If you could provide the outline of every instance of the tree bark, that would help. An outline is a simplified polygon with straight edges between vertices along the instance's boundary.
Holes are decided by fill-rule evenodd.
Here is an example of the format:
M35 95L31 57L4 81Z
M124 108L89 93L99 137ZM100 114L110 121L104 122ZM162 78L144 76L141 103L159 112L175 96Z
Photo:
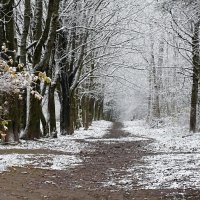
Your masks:
M53 16L54 7L54 3L56 0L49 0L48 6L48 10L46 20L45 27L39 40L37 43L33 56L33 66L36 66L40 61L42 53L42 48L46 41L47 41L50 29L52 14ZM38 28L42 23L42 17L41 19L39 18L41 15L41 10L38 10L38 15L37 20L38 18L37 27ZM41 33L41 29L39 28L40 29L35 29L40 32L38 33L36 31L35 36L36 37L40 35L38 34ZM41 5L41 2L38 2L39 5ZM39 7L37 7L37 9L42 9ZM58 4L60 0L57 0L57 1Z
M42 26L43 10L43 1L41 0L36 0L36 7L34 16L34 20L33 35L33 39L36 41L38 41L40 38L42 34Z
M59 5L60 1L58 0L49 0L48 14L45 28L41 37L36 47L33 58L33 67L36 75L38 74L38 70L40 71L47 70L46 66L47 67L49 67L49 64L56 37L56 31L58 24L58 15ZM32 96L31 95L30 108L29 117L29 121L27 124L25 132L25 138L30 139L39 138L41 135L40 127L41 111L41 101L40 101ZM40 43L42 42L40 41L45 42L47 38L48 36L48 38L44 54L42 60L40 60L42 51L42 46L40 49L40 45L45 45ZM39 81L36 85L35 89L39 94L40 92L40 83ZM49 20L48 16L51 16ZM50 4L53 3L53 5Z
M68 76L66 72L62 71L61 70L60 78L61 98L61 102L60 119L60 124L61 134L63 135L67 135L65 134L71 135L73 132L73 130L71 130L71 123L70 119L71 113L71 109L70 104L71 106L70 97L70 93L68 83Z
M193 81L192 85L191 102L190 120L190 131L192 132L196 132L197 112L198 94L198 86L200 71L200 66L199 49L199 31L200 21L194 24L194 31L192 41L192 53L193 71Z
M31 15L31 0L25 0L25 4L24 17L24 22L22 36L21 42L20 57L20 62L24 64L25 66L26 64L26 56L27 50L26 52L27 43L27 39L29 31Z
M0 1L0 2L2 5L0 8L0 20L1 18L0 25L0 47L4 46L3 45L4 42L5 44L5 35L4 22L5 12L3 4L3 0ZM0 51L2 50L1 48Z
M6 45L9 50L8 55L13 57L12 58L14 61L15 59L15 51L17 50L17 46L15 38L15 24L13 8L14 4L14 0L5 0L3 1L6 6L5 7L5 25L6 41Z
M37 138L40 138L42 134L41 133L40 127L41 111L41 100L37 99L33 94L30 94L30 105L26 105L29 106L29 116L23 136L20 138L30 140ZM40 84L38 83L36 83L35 90L36 91L40 92Z
M57 137L56 122L55 104L55 96L54 98L55 92L56 84L51 84L53 85L50 85L48 93L48 106L49 118L50 134L51 136L56 137Z

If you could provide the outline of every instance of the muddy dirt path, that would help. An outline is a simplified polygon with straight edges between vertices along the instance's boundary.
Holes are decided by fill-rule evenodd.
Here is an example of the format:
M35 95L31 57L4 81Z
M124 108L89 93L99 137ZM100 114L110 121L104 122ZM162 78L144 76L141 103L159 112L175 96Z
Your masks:
M127 169L134 164L141 163L141 158L149 153L144 150L144 147L150 143L150 140L135 141L122 141L116 142L108 140L129 137L129 134L121 130L123 124L119 123L114 123L108 134L103 137L106 141L102 140L87 140L90 146L90 148L83 151L79 155L83 162L75 167L64 171L45 170L30 168L32 167L20 168L12 168L8 171L0 174L0 200L21 200L25 199L30 200L41 200L45 199L52 200L133 200L131 199L140 200L147 199L151 200L166 199L180 199L200 200L200 191L190 190L144 190L139 187L137 183L137 177L131 176L131 182L120 181L121 177L126 176ZM112 180L118 181L118 184L112 184Z

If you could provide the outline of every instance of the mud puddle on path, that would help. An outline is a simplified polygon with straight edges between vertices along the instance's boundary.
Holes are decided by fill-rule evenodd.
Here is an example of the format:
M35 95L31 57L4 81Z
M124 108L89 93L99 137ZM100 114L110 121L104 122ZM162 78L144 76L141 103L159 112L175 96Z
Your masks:
M162 199L183 199L200 200L200 191L196 191L191 189L183 190L144 190L139 186L137 177L132 173L128 180L121 178L127 176L127 169L131 166L139 164L141 165L143 161L140 159L144 156L150 154L144 148L152 141L148 140L140 140L136 141L126 140L119 141L115 139L126 138L135 138L128 133L121 130L123 126L121 123L114 123L108 134L106 135L100 140L92 138L86 141L91 148L81 151L79 155L82 160L82 163L76 167L61 171L55 170L36 169L31 167L21 168L11 168L11 170L0 174L0 200L28 199L33 200L47 199L52 200L130 200L134 199L138 200L147 199L153 200ZM80 142L85 142L81 140Z

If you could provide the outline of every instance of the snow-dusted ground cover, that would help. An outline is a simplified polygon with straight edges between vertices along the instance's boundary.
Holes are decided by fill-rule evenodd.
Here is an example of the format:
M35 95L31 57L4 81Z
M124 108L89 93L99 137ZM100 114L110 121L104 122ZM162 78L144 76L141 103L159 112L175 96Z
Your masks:
M0 145L0 149L48 149L58 151L62 151L68 153L78 153L85 148L89 144L77 142L79 141L76 140L86 140L89 138L99 138L106 134L108 128L113 124L110 122L105 121L101 120L103 121L95 121L89 129L90 130L85 130L81 127L80 129L75 131L76 132L72 135L68 135L64 136L58 135L58 138L43 138L36 141L30 141L20 140L21 144L12 146L13 145L9 145L3 146L5 145Z
M200 138L200 133L190 134L189 133L187 128L185 127L173 126L166 126L162 128L155 129L151 128L150 129L148 125L146 125L145 121L127 121L129 122L124 122L124 130L134 135L151 139L152 139L156 140L148 146L148 150L149 149L155 152L167 152L165 153L174 152L185 152L189 153L194 152L200 152L200 144L199 146Z
M118 142L116 143L125 142L130 142L143 140L147 140L147 139L139 137L127 136L128 137L114 138L100 138L86 139L86 141L91 142L96 142L100 141L98 142L103 142L109 144L114 143Z
M96 138L100 138L104 136L106 133L107 135L107 129L111 128L112 124L112 122L105 121L101 120L102 121L95 121L93 122L91 127L87 130L79 129L81 130L75 131L75 133L71 138L69 135L69 138L74 139L81 139Z
M0 150L13 149L12 153L18 150L25 150L25 152L21 151L20 155L16 153L10 154L6 154L0 155L0 172L5 171L9 167L26 166L30 166L38 168L62 170L75 165L81 163L81 159L78 157L78 153L88 146L88 143L80 142L77 140L83 140L87 141L88 138L97 138L101 137L107 133L107 129L113 124L105 121L95 121L92 125L88 131L82 129L75 131L74 135L70 136L63 136L59 135L57 139L48 138L44 138L37 141L21 141L21 144L15 145L0 145ZM57 151L73 154L74 155L42 154L28 154L26 150L44 150L48 150Z
M75 155L69 156L71 155L67 155L41 154L7 154L5 155L0 155L0 170L1 172L7 170L9 166L10 167L23 167L30 166L43 169L63 170L81 163L81 160L74 156Z
M113 180L109 183L119 186L121 186L122 182L126 184L123 186L129 189L135 186L131 182L132 176L137 176L139 187L147 189L165 189L172 188L177 189L196 188L200 188L200 133L190 134L186 127L177 127L167 126L163 128L152 129L147 126L144 121L132 121L130 122L124 122L124 130L134 135L151 139L153 139L153 142L147 146L147 150L153 152L153 155L149 155L142 157L142 164L136 164L131 167L127 170L127 175L119 180Z

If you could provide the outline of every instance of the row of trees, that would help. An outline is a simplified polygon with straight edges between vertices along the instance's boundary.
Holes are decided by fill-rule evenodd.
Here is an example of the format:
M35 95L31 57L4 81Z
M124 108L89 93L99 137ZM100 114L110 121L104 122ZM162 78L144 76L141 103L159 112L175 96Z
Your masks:
M137 4L139 11L132 15L132 21L124 27L133 38L123 50L124 54L123 58L115 59L115 62L121 63L121 67L115 71L115 76L121 78L117 80L118 84L114 83L114 88L121 94L111 94L109 100L113 107L119 110L114 114L118 117L120 111L123 117L129 115L129 119L147 118L148 123L154 126L161 122L163 118L169 117L176 118L178 116L185 120L182 124L188 123L190 131L195 132L199 130L199 118L200 114L199 97L199 78L200 74L199 35L200 18L199 14L200 6L199 2L195 0L188 1L184 0L179 0L175 1L171 0L151 1L144 0ZM115 96L115 102L111 99ZM120 90L115 87L121 87ZM122 98L126 95L126 99ZM119 86L119 81L122 84Z
M200 57L199 53L199 30L200 26L199 5L199 1L187 1L181 0L176 2L168 0L169 1L162 1L156 4L158 12L159 12L163 15L162 24L158 23L161 34L157 48L157 64L155 61L155 52L152 51L151 55L150 64L151 68L149 76L150 90L151 93L149 97L149 107L153 107L149 111L149 116L156 118L162 117L164 113L168 115L176 114L185 107L190 107L190 114L189 127L190 131L195 132L198 130L198 105L199 99L198 94ZM151 44L151 48L154 49L153 42Z
M59 124L61 135L73 134L74 130L82 126L86 129L90 126L93 120L103 119L103 109L104 91L105 85L103 73L105 73L111 64L111 58L117 55L116 46L113 42L112 38L119 34L119 29L122 18L119 13L119 9L124 6L113 1L95 0L24 0L20 1L10 0L1 0L0 5L0 45L2 46L1 59L2 64L0 77L1 85L0 91L1 116L0 120L1 124L1 132L7 142L9 135L14 134L14 140L18 141L19 136L24 139L31 139L38 138L42 136L57 136L57 128L56 118L59 114L60 124ZM61 110L58 115L57 109Z
M190 107L190 131L196 132L198 128L199 105L198 89L199 81L199 5L198 1L171 0L153 1L144 0L139 3L135 1L95 0L23 0L19 1L11 0L1 0L0 5L0 27L0 44L2 48L0 66L0 75L1 89L0 96L1 132L7 138L10 133L14 133L14 138L17 142L21 131L20 137L26 139L32 139L44 136L57 136L58 127L63 135L72 134L76 128L83 127L88 128L93 120L102 119L104 114L107 119L114 120L118 119L122 116L131 115L132 118L142 118L146 116L149 123L153 123L164 117L177 115ZM55 122L59 119L59 124ZM127 107L125 112L122 110Z

